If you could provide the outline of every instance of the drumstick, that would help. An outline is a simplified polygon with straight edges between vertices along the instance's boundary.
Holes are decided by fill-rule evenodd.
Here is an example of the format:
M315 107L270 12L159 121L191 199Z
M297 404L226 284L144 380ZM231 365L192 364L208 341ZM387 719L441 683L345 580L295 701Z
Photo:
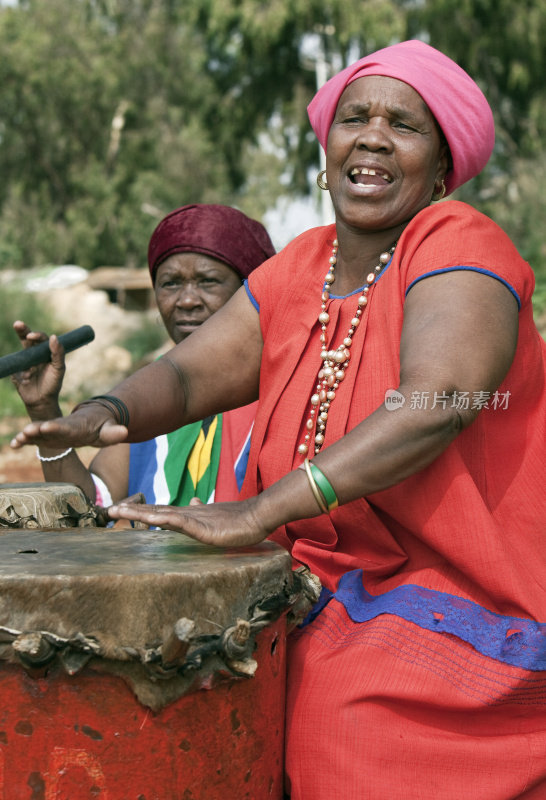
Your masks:
M0 379L18 372L24 371L33 366L51 361L51 353L48 340L0 358ZM70 352L92 341L95 337L94 330L87 324L57 337L59 341L63 346L66 352Z

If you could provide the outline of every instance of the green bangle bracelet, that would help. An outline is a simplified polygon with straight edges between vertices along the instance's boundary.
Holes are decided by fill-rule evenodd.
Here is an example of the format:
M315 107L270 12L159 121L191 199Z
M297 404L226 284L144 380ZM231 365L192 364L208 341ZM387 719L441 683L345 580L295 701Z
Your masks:
M314 479L326 502L327 506L329 512L338 507L338 500L335 492L332 486L326 477L318 467L310 461L309 463L310 469Z
M320 509L322 513L328 513L328 510L325 498L324 497L318 488L317 484L311 472L309 460L306 458L303 463L303 467L306 473L310 487Z

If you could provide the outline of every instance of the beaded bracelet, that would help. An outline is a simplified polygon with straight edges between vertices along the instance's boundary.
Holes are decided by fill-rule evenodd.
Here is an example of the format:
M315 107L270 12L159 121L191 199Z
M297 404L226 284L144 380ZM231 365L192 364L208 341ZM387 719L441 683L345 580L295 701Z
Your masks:
M120 399L112 395L99 395L91 398L80 403L70 412L73 413L85 405L93 403L101 405L109 410L114 412L118 424L128 427L130 418L128 409L125 403Z
M47 457L43 457L40 453L39 448L36 448L36 455L38 459L42 462L51 462L59 460L67 456L73 451L73 447L69 447L68 449L61 453L55 456Z
M309 462L310 471L314 479L319 490L323 496L326 504L328 513L338 507L338 499L332 486L326 477L318 467L314 463Z
M316 483L314 478L311 472L309 460L306 458L303 463L303 466L305 470L309 483L311 489L319 507L322 513L328 513L327 505L325 499L319 490Z

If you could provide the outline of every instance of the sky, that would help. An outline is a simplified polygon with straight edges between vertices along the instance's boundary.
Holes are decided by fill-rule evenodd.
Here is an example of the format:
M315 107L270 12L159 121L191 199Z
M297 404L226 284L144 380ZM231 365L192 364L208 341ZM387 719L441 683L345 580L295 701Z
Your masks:
M274 208L270 209L264 214L263 222L269 233L274 245L277 250L281 249L299 234L311 228L333 221L333 215L323 221L321 216L320 199L313 196L293 199L281 197Z

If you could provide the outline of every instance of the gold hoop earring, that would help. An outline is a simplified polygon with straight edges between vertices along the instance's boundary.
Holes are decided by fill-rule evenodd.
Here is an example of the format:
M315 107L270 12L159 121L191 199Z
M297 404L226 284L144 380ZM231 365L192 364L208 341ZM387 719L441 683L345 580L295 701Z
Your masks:
M440 201L445 196L446 192L446 188L445 184L444 179L442 179L440 189L439 191L435 191L432 196L432 200L435 201Z
M324 190L328 190L329 186L327 182L324 178L326 174L326 170L323 170L318 173L316 180L318 185L320 189Z

